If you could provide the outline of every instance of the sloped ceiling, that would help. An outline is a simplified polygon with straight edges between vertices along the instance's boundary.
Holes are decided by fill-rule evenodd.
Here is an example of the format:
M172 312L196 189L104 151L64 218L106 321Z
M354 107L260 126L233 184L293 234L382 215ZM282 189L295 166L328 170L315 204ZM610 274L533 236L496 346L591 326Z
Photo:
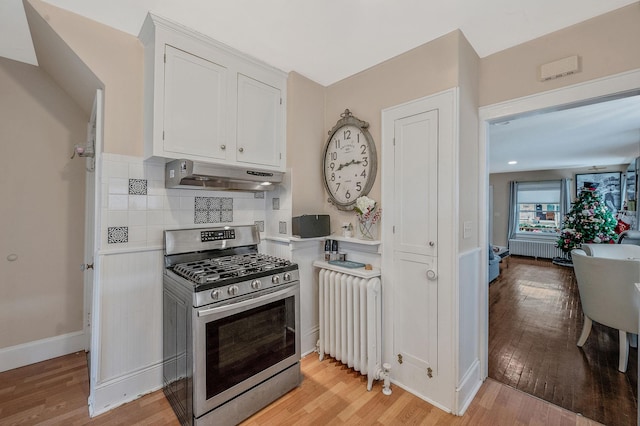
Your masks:
M185 25L251 55L287 72L293 70L323 85L328 85L457 29L461 29L481 58L491 54L635 2L637 0L542 0L526 2L506 0L262 0L48 0L49 3L136 36L147 12L151 11ZM35 64L36 60L29 34L21 0L1 0L0 5L0 56Z
M136 36L148 11L167 17L234 47L285 71L293 70L323 85L328 85L454 30L460 28L481 58L488 55L604 13L636 2L636 0L577 0L522 2L507 0L442 0L434 1L412 0L227 0L184 0L179 2L163 0L49 0L48 3ZM509 124L490 126L490 172L501 172L623 164L640 155L640 96L562 111L553 111L510 120ZM1 0L0 5L0 56L33 64L37 63L22 0ZM47 47L53 39L37 29L33 36L41 38L39 55L50 70L55 68L55 59L46 53L55 51ZM88 96L76 96L85 109L90 101ZM517 165L507 165L510 160L518 161ZM95 85L95 81L87 81L85 85Z

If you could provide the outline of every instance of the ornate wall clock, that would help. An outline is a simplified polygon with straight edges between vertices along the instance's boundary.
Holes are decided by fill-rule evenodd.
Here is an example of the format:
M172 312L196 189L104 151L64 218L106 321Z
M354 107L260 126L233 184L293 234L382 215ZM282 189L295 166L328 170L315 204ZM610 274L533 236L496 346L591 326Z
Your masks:
M332 129L328 132L329 136L324 149L323 164L323 181L329 195L328 201L335 205L339 210L352 210L357 198L368 194L372 187L377 173L377 155L374 141L368 130L369 124L356 118L347 108Z

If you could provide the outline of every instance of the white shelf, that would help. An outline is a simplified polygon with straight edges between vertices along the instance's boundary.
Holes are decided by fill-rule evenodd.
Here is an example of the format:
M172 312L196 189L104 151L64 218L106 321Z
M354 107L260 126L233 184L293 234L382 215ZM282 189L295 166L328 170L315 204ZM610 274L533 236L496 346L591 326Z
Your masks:
M317 260L313 262L313 266L324 269L330 270L347 274L367 279L381 276L381 269L375 267L371 270L367 270L363 267L359 268L349 268L337 266L324 261Z
M357 244L372 246L378 246L382 243L381 242L380 240L365 240L351 237L335 236L330 236L326 237L323 238L327 239L330 239Z
M332 235L321 237L302 238L294 236L290 237L290 241L296 242L307 241L323 241L328 239L357 244L369 246L379 246L382 242L379 240L364 240L356 238L351 237L347 237Z

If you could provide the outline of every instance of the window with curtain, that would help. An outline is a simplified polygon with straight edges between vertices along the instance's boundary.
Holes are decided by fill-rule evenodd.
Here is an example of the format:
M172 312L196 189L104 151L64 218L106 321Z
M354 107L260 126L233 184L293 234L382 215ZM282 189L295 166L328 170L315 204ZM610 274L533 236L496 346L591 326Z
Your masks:
M562 216L561 211L561 192L562 184L561 180L555 180L553 181L527 182L518 182L517 189L517 200L514 206L516 210L514 215L517 221L516 235L525 236L534 236L556 238L556 234L561 225Z

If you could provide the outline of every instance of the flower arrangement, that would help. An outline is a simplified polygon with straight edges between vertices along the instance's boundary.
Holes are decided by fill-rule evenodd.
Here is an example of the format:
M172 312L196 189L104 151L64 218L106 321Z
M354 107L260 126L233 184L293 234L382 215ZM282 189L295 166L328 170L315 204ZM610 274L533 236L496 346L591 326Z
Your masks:
M373 234L373 225L379 221L381 217L381 209L377 207L376 201L366 196L361 196L356 201L354 209L357 215L358 219L359 230L363 238L368 239L374 239Z
M570 253L573 248L580 248L583 243L615 243L617 239L617 235L614 230L617 222L610 210L608 209L598 193L594 189L583 189L578 198L572 205L570 212L564 217L563 228L556 243L556 247L560 248L564 253Z

